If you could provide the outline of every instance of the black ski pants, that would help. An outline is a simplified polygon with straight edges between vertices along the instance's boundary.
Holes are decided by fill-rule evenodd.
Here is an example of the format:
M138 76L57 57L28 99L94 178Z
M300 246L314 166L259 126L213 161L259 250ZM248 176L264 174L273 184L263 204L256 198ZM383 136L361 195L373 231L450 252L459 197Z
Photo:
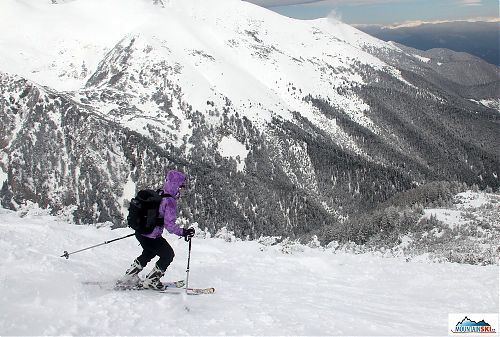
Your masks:
M162 271L166 270L173 260L175 255L173 250L169 243L162 237L154 238L149 238L144 236L140 234L135 234L136 237L140 244L143 249L142 253L137 259L143 268L156 256L160 257L156 264Z

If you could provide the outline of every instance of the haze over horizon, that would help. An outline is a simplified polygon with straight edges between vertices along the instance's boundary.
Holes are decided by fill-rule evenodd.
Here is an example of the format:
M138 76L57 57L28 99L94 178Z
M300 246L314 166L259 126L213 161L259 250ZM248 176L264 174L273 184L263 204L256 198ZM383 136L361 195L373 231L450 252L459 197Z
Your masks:
M312 19L333 16L347 24L372 24L389 25L409 22L458 21L474 19L494 19L499 17L497 0L443 0L438 3L432 0L375 0L371 1L363 0L274 0L246 0L286 16L299 19Z

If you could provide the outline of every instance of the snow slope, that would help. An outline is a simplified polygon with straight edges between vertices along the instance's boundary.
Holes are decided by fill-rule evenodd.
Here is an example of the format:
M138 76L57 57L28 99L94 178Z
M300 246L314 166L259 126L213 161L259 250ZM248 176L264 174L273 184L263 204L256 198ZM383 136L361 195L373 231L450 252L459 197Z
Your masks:
M287 18L255 5L240 0L172 0L165 3L165 7L155 6L149 0L80 0L56 5L38 1L6 0L0 7L0 64L0 71L16 74L60 91L75 91L83 88L91 77L103 77L94 86L101 89L108 87L116 72L108 71L108 76L94 75L108 63L122 73L123 90L135 97L134 105L146 114L156 112L155 107L144 103L152 100L151 90L157 90L165 80L165 73L160 73L158 84L148 71L170 65L175 71L167 75L183 91L183 100L199 111L208 111L207 100L213 101L220 110L225 106L226 98L230 99L235 108L255 122L269 122L275 114L288 120L292 119L291 111L300 111L318 125L331 124L330 128L336 129L336 125L321 116L302 98L309 93L323 98L345 109L354 121L379 133L366 113L369 108L360 98L351 93L339 94L336 89L343 88L347 90L364 83L360 65L385 71L397 77L397 71L363 49L368 47L383 50L396 50L393 46L370 36L347 25L329 20L302 21ZM122 58L127 65L118 65L111 52L118 48L123 53ZM97 108L104 115L115 106L104 105ZM122 116L120 123L132 128L127 121L132 116Z
M139 292L117 292L81 283L85 281L111 281L120 276L139 252L135 239L130 238L73 255L67 260L58 256L65 250L73 251L128 234L128 229L112 230L106 227L75 226L56 219L36 209L15 213L0 208L0 335L337 335L447 335L448 313L463 312L496 312L498 308L498 267L462 265L447 263L438 264L410 262L395 258L382 258L367 254L356 255L297 245L264 245L257 242L236 241L226 234L219 238L196 238L193 242L190 283L194 287L214 286L218 289L214 295L192 296ZM177 255L169 270L168 279L184 279L187 256L186 242L167 236Z
M143 1L130 1L126 2L118 0L102 1L97 0L75 1L56 5L48 1L35 1L1 0L0 5L0 61L2 71L21 76L58 90L74 90L80 88L86 79L90 76L106 53L127 33L150 18L151 10L150 3Z

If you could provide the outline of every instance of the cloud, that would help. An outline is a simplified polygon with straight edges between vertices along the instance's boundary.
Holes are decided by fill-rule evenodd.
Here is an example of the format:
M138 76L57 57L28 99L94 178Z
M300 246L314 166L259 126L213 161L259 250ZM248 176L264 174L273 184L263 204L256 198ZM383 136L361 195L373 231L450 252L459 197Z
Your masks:
M246 0L244 1L250 2L263 7L272 7L281 6L294 5L307 4L317 2L321 2L321 0L268 0Z
M336 11L335 10L331 10L327 17L327 18L330 23L335 23L333 24L342 23L342 15Z
M374 4L385 3L389 3L406 2L412 0L244 0L267 8L280 6L297 5L310 5L327 6L346 5L350 5L354 6L359 5ZM463 1L482 1L480 0L460 0Z
M464 6L481 6L482 4L482 0L461 0L461 4Z
M389 25L377 25L379 26L388 29L410 28L419 26L423 25L436 24L450 23L461 22L466 22L473 23L477 22L496 23L500 23L500 18L496 17L477 17L473 18L465 19L443 20L414 20L406 21ZM363 26L361 25L353 25L356 26Z

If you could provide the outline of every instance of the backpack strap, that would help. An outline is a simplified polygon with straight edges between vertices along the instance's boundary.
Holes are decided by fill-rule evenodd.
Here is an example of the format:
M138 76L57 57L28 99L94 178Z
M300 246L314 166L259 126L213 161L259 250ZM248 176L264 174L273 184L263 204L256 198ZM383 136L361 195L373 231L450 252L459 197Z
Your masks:
M165 192L161 189L159 189L156 191L158 195L162 198L166 198L170 197L173 198L175 197L170 194L166 193L163 193Z

